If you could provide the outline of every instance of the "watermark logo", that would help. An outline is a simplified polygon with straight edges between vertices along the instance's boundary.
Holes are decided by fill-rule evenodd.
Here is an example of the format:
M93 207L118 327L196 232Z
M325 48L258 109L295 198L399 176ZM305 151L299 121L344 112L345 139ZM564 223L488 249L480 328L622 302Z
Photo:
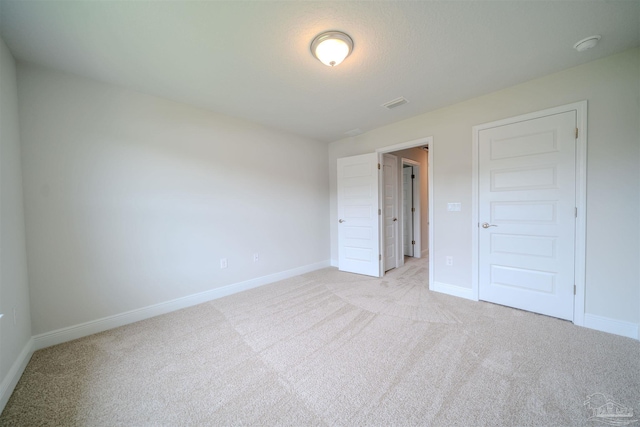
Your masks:
M588 396L584 403L589 412L589 416L588 420L593 421L598 421L609 425L618 426L624 426L629 425L638 421L634 416L634 412L632 408L623 405L615 401L611 398L601 393L595 393Z

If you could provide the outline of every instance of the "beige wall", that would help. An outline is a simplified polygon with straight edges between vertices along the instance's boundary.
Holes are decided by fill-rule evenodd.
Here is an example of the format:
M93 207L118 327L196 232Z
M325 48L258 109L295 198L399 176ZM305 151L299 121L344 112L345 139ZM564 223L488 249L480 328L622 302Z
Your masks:
M3 40L0 38L0 311L4 316L0 321L0 412L12 390L11 382L18 379L12 374L19 374L19 369L11 372L16 363L21 364L20 355L25 350L28 357L31 329L24 220L20 141L17 96L16 67L14 60ZM15 325L13 312L15 308L16 314Z
M34 335L103 318L249 280L329 260L327 144L172 101L25 64L19 64L18 75L32 316ZM220 258L228 258L228 269L220 269ZM259 253L259 262L254 263L252 254Z
M472 126L582 100L588 100L588 137L586 287L586 313L638 324L640 320L640 272L637 266L640 259L640 182L637 177L640 166L640 50L635 49L467 101L373 130L359 136L334 142L329 147L331 190L331 210L330 219L332 260L337 258L336 202L336 158L370 152L376 149L429 136L434 138L432 146L434 237L434 268L435 281L464 288L471 288L471 168ZM446 212L446 202L461 202L462 212ZM454 267L445 266L445 256L454 256Z

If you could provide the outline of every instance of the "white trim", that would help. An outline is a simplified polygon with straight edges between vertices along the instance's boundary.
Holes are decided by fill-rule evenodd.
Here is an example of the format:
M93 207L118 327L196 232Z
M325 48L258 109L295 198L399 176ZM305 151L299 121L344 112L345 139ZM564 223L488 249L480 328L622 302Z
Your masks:
M34 350L38 350L47 347L83 337L128 324L213 300L247 290L296 276L330 266L329 260L320 262L249 280L217 288L165 302L98 319L72 326L33 336Z
M586 100L573 104L577 114L576 121L576 125L578 129L578 137L576 143L576 206L578 209L578 214L576 219L575 240L575 263L574 278L576 286L576 293L574 297L574 316L573 323L579 326L585 326L586 254L586 231L587 191L586 187L587 183L587 129L588 105Z
M404 164L410 164L411 166L415 166L420 167L421 163L417 161L407 158L402 157L400 161Z
M383 230L384 223L381 212L384 195L383 168L382 166L384 162L383 153L379 152L377 153L378 161L378 229L379 263L378 277L383 277L385 273L385 257L381 255L384 253L384 228Z
M377 153L389 153L406 149L418 147L426 145L431 145L433 141L433 137L429 136L431 137L426 137L389 146L379 148L374 151Z
M331 259L330 262L330 266L332 267L336 267L336 269L339 265L338 260L336 259Z
M634 323L618 320L596 315L585 313L584 316L584 326L591 329L640 340L639 329L640 331L639 325Z
M397 237L396 241L397 245L396 256L396 266L400 267L404 266L404 200L403 187L404 189L403 180L403 169L402 158L396 156L396 205L398 222L397 223Z
M34 352L34 339L30 338L25 345L0 385L0 413L3 411L8 401Z
M579 131L579 135L576 141L576 206L578 210L578 216L576 222L574 277L576 288L576 294L574 298L573 324L584 326L585 302L586 238L586 202L587 154L587 100L577 102L531 113L479 125L472 126L472 265L472 289L477 301L479 293L479 270L478 259L479 255L478 216L479 189L478 140L480 131L486 129L571 111L576 111L576 125Z
M430 290L446 294L457 297L464 298L469 300L478 301L473 292L471 288L466 288L441 282L431 282L430 285Z
M421 163L407 158L401 158L400 162L401 166L400 171L401 179L403 176L404 166L405 164L415 168L413 173L415 177L412 192L414 211L412 214L413 218L413 235L415 242L413 250L413 256L416 258L421 258L422 254L421 207L421 199L420 195L422 187L421 182ZM402 250L401 252L404 256L404 199L404 182L402 178L400 184L400 189L402 212L401 216L402 218Z
M433 162L434 144L432 139L428 145L427 156L428 190L428 243L427 254L429 261L429 289L434 291L435 276L434 251L434 206L433 202L434 198Z

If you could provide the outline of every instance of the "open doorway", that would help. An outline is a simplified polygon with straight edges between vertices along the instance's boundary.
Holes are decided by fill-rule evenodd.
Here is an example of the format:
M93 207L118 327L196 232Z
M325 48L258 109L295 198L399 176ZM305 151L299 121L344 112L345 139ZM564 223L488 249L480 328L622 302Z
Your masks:
M383 219L382 217L383 229L381 234L384 268L385 272L393 268L400 267L410 258L419 258L428 255L429 240L428 221L429 206L428 187L428 145L421 145L383 154L382 183ZM386 217L393 217L394 222L389 221ZM395 162L394 167L389 166L389 162ZM394 174L393 178L389 177L390 172ZM394 247L394 254L389 252ZM396 203L392 208L391 203Z
M397 152L400 159L412 160L408 152L421 153L422 158L413 161L420 163L421 189L419 222L420 226L420 240L420 249L417 253L414 246L414 256L428 257L429 264L433 264L433 230L432 209L433 181L432 177L433 137L427 137L378 149L374 152L347 157L338 158L337 164L338 249L338 267L340 271L379 277L383 277L385 270L385 258L388 253L392 258L391 268L404 265L403 243L400 239L401 227L401 205L391 203L390 206L398 206L390 211L388 223L382 220L385 195L385 176L383 169L385 154ZM389 172L400 181L403 165L395 163L395 172ZM391 231L395 239L388 246L385 237L385 231ZM429 284L433 283L433 269L429 268ZM398 192L396 199L400 200L398 188L391 184L391 189ZM392 230L385 230L385 226L391 226ZM399 157L391 155L386 158Z

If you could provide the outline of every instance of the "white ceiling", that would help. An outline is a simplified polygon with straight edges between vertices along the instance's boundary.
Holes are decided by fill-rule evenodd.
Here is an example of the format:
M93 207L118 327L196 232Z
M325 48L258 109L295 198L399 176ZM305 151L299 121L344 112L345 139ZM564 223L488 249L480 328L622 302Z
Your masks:
M180 101L325 141L332 141L345 137L345 132L358 128L365 131L399 120L619 52L640 45L640 1L411 1L366 2L184 1L0 1L0 33L17 60L26 61ZM355 44L353 54L336 68L326 67L310 55L309 46L315 35L326 30L341 30L351 35ZM580 39L595 34L603 35L599 46L580 54L571 47ZM410 102L391 111L380 105L402 95Z

